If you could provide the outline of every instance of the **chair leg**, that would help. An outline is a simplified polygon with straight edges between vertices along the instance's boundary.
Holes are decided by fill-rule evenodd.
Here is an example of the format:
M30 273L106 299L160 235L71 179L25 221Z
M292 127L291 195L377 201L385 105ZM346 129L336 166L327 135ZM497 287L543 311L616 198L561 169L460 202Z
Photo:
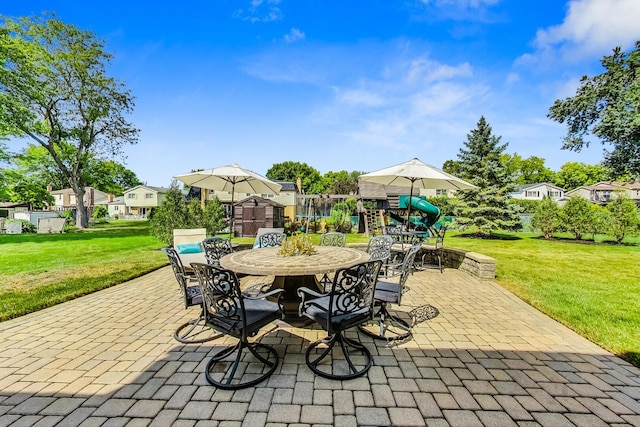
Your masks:
M207 363L205 371L206 380L211 384L220 389L233 390L249 387L257 384L263 381L271 375L277 368L279 357L276 351L273 347L259 343L251 343L241 340L234 346L225 348L213 355ZM242 360L247 353L243 350L246 349L258 360L261 367L255 370L251 368L249 373L246 368L257 363L252 360ZM266 350L266 357L258 352L258 349ZM224 360L235 352L235 357L231 360Z
M199 317L191 320L179 326L174 333L174 339L179 342L184 344L201 343L207 342L218 338L222 336L205 323L204 315L201 313Z
M406 321L397 316L395 316L388 311L386 302L380 306L379 311L374 315L373 320L363 325L360 325L359 328L363 333L376 339L393 340L404 340L412 335L412 326Z
M372 359L370 351L358 341L347 338L342 331L329 336L316 341L308 347L305 355L307 366L316 374L326 378L338 380L347 380L359 377L365 374L369 370L372 365ZM346 374L335 374L336 367L335 363L339 358L333 357L333 352L337 342L347 364ZM326 344L327 348L322 351L320 355L311 360L311 353L321 344ZM364 360L362 364L352 359L352 351L350 349L360 352ZM322 361L330 359L328 364L322 364ZM323 371L320 366L328 368Z

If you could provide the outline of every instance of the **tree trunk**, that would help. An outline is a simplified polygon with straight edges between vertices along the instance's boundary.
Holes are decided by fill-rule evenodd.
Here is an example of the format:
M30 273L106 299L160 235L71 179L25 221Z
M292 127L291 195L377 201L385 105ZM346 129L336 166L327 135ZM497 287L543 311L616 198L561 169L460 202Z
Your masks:
M72 185L76 198L76 228L81 229L88 228L89 224L88 210L84 203L85 189L82 187L76 185Z

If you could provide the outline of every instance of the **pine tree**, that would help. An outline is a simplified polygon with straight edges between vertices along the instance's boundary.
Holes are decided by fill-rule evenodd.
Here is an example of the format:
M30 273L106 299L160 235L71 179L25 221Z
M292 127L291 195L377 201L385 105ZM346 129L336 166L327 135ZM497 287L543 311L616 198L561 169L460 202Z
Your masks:
M456 222L462 229L475 228L482 234L488 234L497 230L513 231L521 228L521 220L518 214L518 207L510 202L510 193L514 191L515 186L513 178L501 162L501 157L508 144L500 144L501 137L492 135L492 128L482 116L476 126L467 136L467 140L464 144L466 148L461 148L458 156L460 177L476 185L477 189L461 192L459 197L462 203L456 210Z

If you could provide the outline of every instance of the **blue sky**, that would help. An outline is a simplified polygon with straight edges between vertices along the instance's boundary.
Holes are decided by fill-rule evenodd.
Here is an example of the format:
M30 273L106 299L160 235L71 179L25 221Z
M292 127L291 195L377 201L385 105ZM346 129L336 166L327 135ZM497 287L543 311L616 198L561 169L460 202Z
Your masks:
M307 163L322 172L344 170L371 171L416 158L440 168L445 160L454 159L479 118L484 115L509 152L545 158L547 166L557 171L568 160L595 164L601 160L603 146L598 143L580 153L561 150L564 127L545 118L555 99L574 95L580 76L601 73L600 59L618 45L629 51L640 37L640 1L636 0L355 0L351 1L313 0L121 1L21 0L2 3L0 13L13 17L54 11L58 18L105 38L108 51L114 55L110 73L124 82L137 99L132 120L141 131L139 144L126 148L124 163L149 185L168 186L173 176L198 168L209 168L236 162L263 175L275 163L291 160Z

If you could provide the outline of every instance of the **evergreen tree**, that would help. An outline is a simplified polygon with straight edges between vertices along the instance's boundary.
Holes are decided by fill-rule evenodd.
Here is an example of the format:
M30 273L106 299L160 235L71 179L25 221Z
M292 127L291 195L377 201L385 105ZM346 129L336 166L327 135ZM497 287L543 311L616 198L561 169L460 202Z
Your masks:
M562 228L573 234L577 240L581 240L583 235L594 229L594 211L591 207L591 204L584 198L580 196L574 196L569 199L566 204L562 207L560 216Z
M500 144L501 137L492 135L491 127L482 116L475 127L467 136L467 140L464 144L466 148L461 148L458 155L459 163L458 173L461 178L476 185L477 189L461 192L460 197L461 204L456 210L456 222L463 229L475 227L482 234L489 234L495 230L513 231L521 228L521 220L518 214L518 207L510 202L510 194L515 189L514 180L501 161L501 157L508 144Z
M162 204L154 210L154 214L150 220L151 230L152 234L167 245L173 245L173 229L190 228L189 214L184 196L178 187L177 181L173 180Z

